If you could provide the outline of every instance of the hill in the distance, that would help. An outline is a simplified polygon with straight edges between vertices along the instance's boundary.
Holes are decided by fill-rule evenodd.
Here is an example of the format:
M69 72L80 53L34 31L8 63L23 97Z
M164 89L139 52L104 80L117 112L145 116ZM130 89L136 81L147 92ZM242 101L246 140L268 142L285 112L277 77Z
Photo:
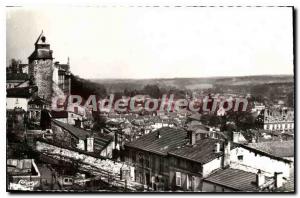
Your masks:
M125 88L131 90L135 89L137 90L141 89L145 86L151 84L155 84L162 88L168 87L172 87L180 89L199 90L203 90L212 88L223 87L244 87L257 85L272 84L293 84L294 80L294 75L262 75L260 76L253 76L231 77L215 77L193 78L175 78L153 79L90 79L90 81L104 85L109 91L114 92L123 91Z

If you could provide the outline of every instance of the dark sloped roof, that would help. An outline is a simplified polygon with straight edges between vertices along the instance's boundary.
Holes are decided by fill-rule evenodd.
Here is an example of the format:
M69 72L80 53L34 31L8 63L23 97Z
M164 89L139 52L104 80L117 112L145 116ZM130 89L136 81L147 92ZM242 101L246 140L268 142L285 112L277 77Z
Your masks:
M180 129L176 129L167 127L163 127L153 132L143 136L140 138L132 142L125 144L126 147L131 147L150 152L153 152L161 155L165 155L171 150L176 148L176 147L184 145L186 143L186 139L187 135L186 131ZM157 137L159 132L160 134L160 138Z
M206 138L208 139L202 139L197 141L195 145L186 145L173 151L169 152L170 155L174 155L183 158L187 159L204 164L214 159L223 155L223 152L220 152L216 153L215 150L215 144L219 142L221 147L223 142L224 141L216 139L212 139Z
M28 58L28 59L32 60L41 59L53 59L52 54L52 50L44 49L38 49L34 51Z
M294 141L290 140L292 141L279 141L265 142L253 143L249 143L248 146L265 152L278 157L293 157L294 155Z
M33 93L37 91L37 87L35 86L33 87L23 87L11 88L6 90L7 94L7 97L10 98L29 98L31 97Z
M85 141L86 137L94 136L94 145L96 145L101 148L100 149L100 150L104 149L112 140L113 139L111 136L97 133L90 131L85 130L71 125L66 123L61 122L53 119L52 122L56 124L58 126L69 132L74 136Z
M219 185L221 186L229 188L233 190L246 192L253 191L259 191L259 189L256 185L256 174L254 173L246 172L241 170L229 168L225 169L222 169L214 173L208 177L203 180L205 181Z
M6 80L9 81L18 81L22 82L27 80L29 79L28 74L24 73L6 73Z
M53 119L52 122L56 124L58 126L68 131L74 136L80 139L86 139L87 136L90 136L90 133L88 131L78 128L66 123L64 123L60 121Z

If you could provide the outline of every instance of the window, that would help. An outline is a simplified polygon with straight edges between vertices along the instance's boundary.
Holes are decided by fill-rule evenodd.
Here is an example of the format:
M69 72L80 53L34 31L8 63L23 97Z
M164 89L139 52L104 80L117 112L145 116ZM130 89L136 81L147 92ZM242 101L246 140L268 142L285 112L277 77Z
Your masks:
M239 161L243 161L243 155L239 155L238 158Z
M181 186L181 172L176 172L176 186Z

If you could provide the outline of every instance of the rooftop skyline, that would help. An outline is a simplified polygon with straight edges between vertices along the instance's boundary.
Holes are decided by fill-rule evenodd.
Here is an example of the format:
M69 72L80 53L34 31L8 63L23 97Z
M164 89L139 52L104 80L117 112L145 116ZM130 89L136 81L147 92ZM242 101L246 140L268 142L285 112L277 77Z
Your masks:
M21 59L23 63L28 63L27 57L34 51L34 43L40 34L42 30L51 46L55 60L65 64L70 56L71 72L85 78L160 78L228 76L293 74L293 41L292 8L287 7L279 8L221 8L162 8L139 8L111 7L103 8L65 7L50 9L37 8L7 8L7 36L6 47L7 53L6 62L7 66L11 58Z

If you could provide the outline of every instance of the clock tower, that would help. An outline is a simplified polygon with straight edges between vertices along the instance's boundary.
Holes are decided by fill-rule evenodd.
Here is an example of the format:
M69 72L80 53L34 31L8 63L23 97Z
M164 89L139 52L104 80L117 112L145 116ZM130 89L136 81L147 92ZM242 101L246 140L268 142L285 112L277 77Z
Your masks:
M35 43L35 49L32 54L28 57L29 65L29 76L33 81L33 82L38 88L38 96L45 99L49 101L51 101L52 97L52 80L54 67L53 65L53 61L52 50L50 50L50 45L47 41L47 40L42 31L37 40Z

